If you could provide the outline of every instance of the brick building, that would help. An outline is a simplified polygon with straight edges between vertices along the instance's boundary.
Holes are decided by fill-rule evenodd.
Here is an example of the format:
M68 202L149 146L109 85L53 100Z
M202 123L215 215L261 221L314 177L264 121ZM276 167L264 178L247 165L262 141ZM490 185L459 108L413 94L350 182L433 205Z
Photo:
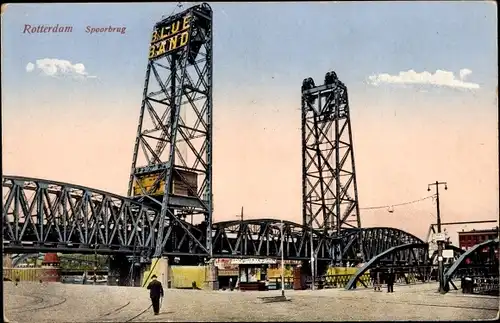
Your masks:
M482 230L462 231L458 232L459 236L459 247L464 250L467 250L477 244L485 241L497 238L499 235L498 227L490 229Z

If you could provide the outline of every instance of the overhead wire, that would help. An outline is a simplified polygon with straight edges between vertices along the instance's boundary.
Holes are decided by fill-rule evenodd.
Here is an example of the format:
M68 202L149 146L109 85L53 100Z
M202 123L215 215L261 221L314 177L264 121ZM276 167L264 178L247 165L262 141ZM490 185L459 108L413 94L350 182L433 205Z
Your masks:
M358 208L361 210L365 210L384 209L392 209L397 206L401 206L406 205L417 203L428 199L433 198L437 195L435 194L428 196L420 199L402 203L388 205L380 206L362 207Z
M183 2L177 2L177 3L172 12L170 15L171 16L173 16L176 12L179 8L179 10L184 8L182 7L184 7ZM162 19L167 18L164 16L162 16Z

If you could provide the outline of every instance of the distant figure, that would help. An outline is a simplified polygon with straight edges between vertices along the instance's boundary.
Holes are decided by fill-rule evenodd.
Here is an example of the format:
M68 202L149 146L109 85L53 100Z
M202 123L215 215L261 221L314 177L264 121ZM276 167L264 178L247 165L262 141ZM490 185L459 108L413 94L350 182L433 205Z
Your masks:
M161 282L158 281L156 275L152 275L152 280L147 287L150 291L150 296L154 313L154 315L158 315L159 314L160 306L160 299L162 299L164 295L164 291Z
M17 286L20 281L20 279L19 275L16 275L15 278L15 286Z
M392 268L391 267L387 276L387 289L388 293L390 293L394 292L393 285L394 287L395 278L395 274Z
M370 273L370 277L372 281L373 287L374 285L374 289L376 292L377 285L376 278L376 274L375 270L371 270Z
M374 291L381 291L380 276L380 271L378 266L377 265L376 269L371 272L373 281Z

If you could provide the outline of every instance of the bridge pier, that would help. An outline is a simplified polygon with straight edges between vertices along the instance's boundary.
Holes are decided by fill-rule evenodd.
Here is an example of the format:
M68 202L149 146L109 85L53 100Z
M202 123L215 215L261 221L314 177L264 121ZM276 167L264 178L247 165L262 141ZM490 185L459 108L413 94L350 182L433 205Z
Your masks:
M12 255L10 254L4 254L3 257L3 267L6 268L12 268Z
M109 258L108 284L110 286L130 286L131 266L132 265L129 261L125 255L114 255Z

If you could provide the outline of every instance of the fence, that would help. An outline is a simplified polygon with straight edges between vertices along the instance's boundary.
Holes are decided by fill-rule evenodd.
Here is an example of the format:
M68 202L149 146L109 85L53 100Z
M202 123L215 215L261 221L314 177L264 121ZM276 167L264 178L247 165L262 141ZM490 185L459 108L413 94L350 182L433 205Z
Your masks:
M59 281L60 278L58 270L51 268L3 268L3 280L7 280L14 281L19 277L19 281Z
M499 277L479 277L463 277L461 285L463 294L472 294L493 295L499 295Z

